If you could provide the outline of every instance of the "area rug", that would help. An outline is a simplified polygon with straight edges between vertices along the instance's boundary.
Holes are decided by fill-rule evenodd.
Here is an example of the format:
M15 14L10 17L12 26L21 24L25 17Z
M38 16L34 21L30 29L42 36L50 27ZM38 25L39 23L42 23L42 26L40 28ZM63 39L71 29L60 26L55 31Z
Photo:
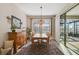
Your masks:
M48 48L36 48L32 49L31 47L31 43L29 46L21 48L21 50L17 53L15 54L18 55L65 55L56 47L58 46L56 41L52 39L51 41L50 39L49 46Z

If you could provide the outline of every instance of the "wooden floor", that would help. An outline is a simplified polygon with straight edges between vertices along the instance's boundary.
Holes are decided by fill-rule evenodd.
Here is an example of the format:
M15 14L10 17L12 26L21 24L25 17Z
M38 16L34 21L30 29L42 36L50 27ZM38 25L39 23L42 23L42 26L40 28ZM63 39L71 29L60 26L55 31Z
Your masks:
M26 47L21 48L21 50L17 53L15 54L18 55L63 55L63 54L57 47L57 42L56 41L52 39L51 41L50 39L49 46L48 48L36 48L32 49L31 46L31 44Z

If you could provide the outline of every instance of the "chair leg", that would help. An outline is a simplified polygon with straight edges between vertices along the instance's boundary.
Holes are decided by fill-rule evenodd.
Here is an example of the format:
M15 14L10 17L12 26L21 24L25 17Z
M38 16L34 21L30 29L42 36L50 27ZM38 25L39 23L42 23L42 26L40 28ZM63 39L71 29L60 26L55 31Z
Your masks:
M37 48L40 46L39 45L39 44L36 43L36 45L35 47L35 42L34 45L33 43L31 47L33 48ZM37 47L37 44L38 46Z
M50 47L49 46L48 43L46 48Z
M46 43L42 43L41 46L41 48L47 48L47 47Z
M32 44L31 46L32 50L34 48L34 44Z

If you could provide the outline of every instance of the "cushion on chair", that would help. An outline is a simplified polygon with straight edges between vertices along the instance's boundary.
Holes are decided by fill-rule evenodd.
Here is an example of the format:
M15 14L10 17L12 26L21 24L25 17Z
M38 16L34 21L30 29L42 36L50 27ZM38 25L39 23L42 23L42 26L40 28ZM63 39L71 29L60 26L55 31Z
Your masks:
M42 42L46 42L48 41L43 39Z
M7 49L0 48L0 54L2 55L6 55L9 51L10 49L11 51L11 48L7 48Z
M8 41L4 41L3 46L4 47L0 48L0 54L3 55L7 54L11 49L12 51L13 45L13 40L6 40Z
M34 42L38 42L38 40L34 40Z
M4 45L3 48L5 49L14 47L13 46L13 40L6 40L8 41L4 41Z

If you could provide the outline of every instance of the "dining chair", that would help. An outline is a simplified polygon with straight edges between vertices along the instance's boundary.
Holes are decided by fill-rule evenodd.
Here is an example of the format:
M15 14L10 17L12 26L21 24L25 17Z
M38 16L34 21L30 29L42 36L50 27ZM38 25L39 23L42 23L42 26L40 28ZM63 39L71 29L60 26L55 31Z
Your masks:
M31 32L31 36L32 42L32 48L36 48L39 47L39 41L40 40L36 39L33 38L34 34L35 33Z
M46 39L42 39L41 42L41 47L43 48L47 48L48 46L48 40Z
M32 38L32 48L38 48L39 46L39 40L38 39L34 39L34 41Z
M49 38L51 35L51 33L50 32L46 32L46 34Z
M46 34L51 42L52 38L52 37L50 32L47 32Z
M35 48L38 48L39 46L39 41L40 40L36 39L35 38L34 43Z

